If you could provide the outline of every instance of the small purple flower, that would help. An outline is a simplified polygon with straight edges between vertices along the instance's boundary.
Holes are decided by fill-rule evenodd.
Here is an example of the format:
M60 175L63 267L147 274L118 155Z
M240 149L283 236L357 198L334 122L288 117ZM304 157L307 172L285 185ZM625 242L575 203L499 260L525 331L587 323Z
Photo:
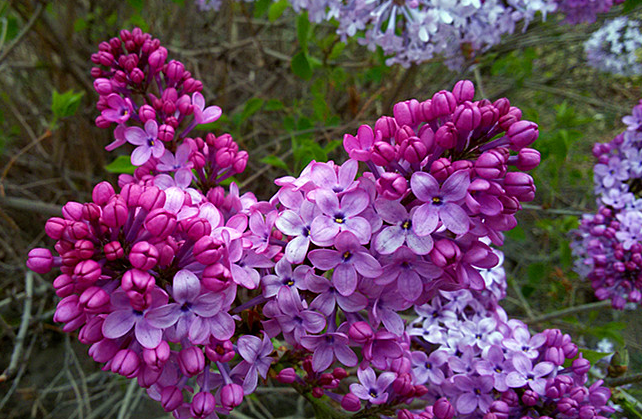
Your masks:
M355 290L357 286L358 280L357 272L367 278L375 278L381 274L382 270L378 261L371 255L367 251L367 249L360 245L356 236L348 231L344 231L336 236L334 243L337 250L320 249L310 252L308 256L313 265L318 269L326 271L334 269L332 280L334 285L341 295L346 296L352 294Z
M283 258L277 262L274 268L275 275L267 275L262 278L263 287L262 288L263 296L267 298L275 296L282 287L288 287L298 294L298 289L305 290L306 288L306 276L312 269L311 267L303 265L296 267L293 272L291 264L284 258Z
M303 304L299 296L293 292L288 288L282 287L277 294L277 301L278 307L282 314L276 317L279 324L284 333L292 333L295 341L300 342L302 336L308 333L318 333L322 331L326 324L326 318L321 314L312 310L307 309Z
M392 225L384 228L373 240L374 249L381 254L391 254L405 244L417 255L425 255L429 253L433 246L433 241L431 235L426 235L421 237L417 235L412 227L412 216L409 215L405 207L399 201L392 201L385 199L380 199L375 202L375 208L377 212L382 219Z
M194 117L197 124L204 124L216 121L220 117L222 113L221 109L217 106L212 106L205 108L205 101L203 96L200 92L195 92L192 96L192 103L194 106Z
M341 295L327 278L310 273L306 279L306 286L312 292L318 294L316 298L311 302L310 308L317 310L327 316L329 316L337 305L345 312L354 313L363 309L368 305L368 300L362 293L355 292L347 296Z
M122 124L129 119L133 111L133 106L131 101L129 98L123 99L119 94L112 93L107 96L106 101L109 108L102 110L101 115L108 121Z
M501 347L494 345L489 347L487 351L484 352L483 359L475 364L475 370L481 375L491 375L494 379L494 388L501 392L507 391L509 387L506 383L506 377L510 369L510 362L506 361Z
M371 234L371 224L364 218L359 216L366 208L369 203L369 197L367 193L359 188L343 195L340 201L336 194L328 190L321 189L316 191L315 195L316 203L323 213L315 218L311 225L310 233L312 241L319 246L327 246L331 244L339 233L345 231L349 231L356 236L361 244L365 244L369 242Z
M151 157L159 158L164 154L165 149L162 141L158 139L158 126L155 120L150 120L145 123L144 130L139 127L130 127L125 130L124 136L127 141L134 145L139 146L132 152L131 159L131 163L135 166L140 166L146 163Z
M446 363L448 355L445 351L438 350L433 352L429 356L424 352L414 351L411 355L411 360L414 374L418 384L425 384L428 380L432 384L437 385L441 385L445 377L444 372L439 368Z
M510 372L506 378L506 384L512 388L519 388L523 387L527 384L534 391L540 395L544 395L547 381L545 377L551 373L555 367L553 363L549 362L541 362L533 366L531 359L520 353L513 355L512 361L515 371Z
M358 162L355 160L348 160L335 171L335 166L328 163L323 163L317 162L312 165L310 176L311 180L320 188L330 190L336 193L346 192L354 189L358 184L354 179L358 170Z
M411 178L411 188L416 197L424 203L416 209L412 217L412 227L418 236L425 236L433 232L437 229L440 219L446 228L458 235L466 233L469 229L470 220L467 214L457 202L465 198L470 181L469 174L467 170L461 170L450 175L440 188L438 181L430 174L423 172L414 172Z
M373 404L384 404L390 395L385 391L396 378L396 374L392 372L384 372L377 378L373 369L369 367L365 369L359 369L357 373L360 383L354 383L350 385L350 391L360 399L369 401Z
M458 396L455 404L460 414L469 414L473 412L478 408L482 413L486 413L493 401L493 397L490 393L493 388L493 376L487 376L471 377L464 375L458 375L453 378L454 385L462 393Z
M243 359L231 372L232 375L239 374L244 376L243 386L244 394L250 394L256 389L258 382L258 375L265 378L273 360L268 356L274 349L271 341L265 333L262 340L258 337L250 335L244 335L240 337L237 342L237 350L239 354Z
M307 254L310 242L310 230L312 222L316 216L320 214L318 207L310 201L304 200L301 204L298 211L286 210L280 214L275 223L276 227L284 234L293 237L286 246L285 251L285 257L292 263L299 263L303 262Z
M509 350L524 353L529 359L535 359L540 355L538 350L546 341L546 337L541 333L531 336L526 327L516 327L513 331L512 338L507 338L502 341L502 345Z
M349 348L348 344L349 340L347 334L335 332L336 333L328 333L318 336L303 336L300 343L308 350L313 351L312 364L314 371L320 372L326 370L332 363L335 357L344 365L350 367L357 365L358 359L353 350Z
M194 164L189 159L191 152L190 144L184 143L177 147L175 155L168 150L160 157L159 162L156 167L157 170L163 172L175 172L174 177L177 185L182 189L186 189L191 183L193 175L191 170Z

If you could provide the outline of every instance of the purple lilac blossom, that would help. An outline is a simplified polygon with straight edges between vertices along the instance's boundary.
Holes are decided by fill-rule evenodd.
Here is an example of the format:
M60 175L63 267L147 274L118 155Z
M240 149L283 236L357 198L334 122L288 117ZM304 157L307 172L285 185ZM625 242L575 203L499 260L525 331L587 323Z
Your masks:
M629 18L624 15L604 22L601 28L592 34L584 44L584 49L587 56L588 65L605 72L627 76L642 74L642 64L638 52L642 46L642 34L640 30L640 22Z

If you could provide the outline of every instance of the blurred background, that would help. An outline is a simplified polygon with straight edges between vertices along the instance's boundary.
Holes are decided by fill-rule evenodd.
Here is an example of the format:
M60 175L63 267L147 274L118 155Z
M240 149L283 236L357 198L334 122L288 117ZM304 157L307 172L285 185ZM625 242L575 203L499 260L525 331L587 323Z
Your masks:
M614 312L605 304L597 303L590 286L573 273L568 231L576 227L581 214L596 210L592 189L593 143L609 141L625 127L620 121L642 97L642 78L607 75L587 66L582 44L603 20L621 13L617 6L592 25L566 26L554 14L545 22L537 20L485 53L471 58L459 72L450 70L438 60L410 67L386 66L382 52L371 52L353 40L343 43L332 23L310 24L306 15L297 16L286 2L224 3L219 11L201 11L193 0L79 0L53 1L14 0L0 2L0 354L0 418L160 418L168 415L135 384L99 369L73 335L64 334L52 319L57 301L51 283L55 276L28 273L24 264L29 248L52 245L44 235L44 223L68 201L88 201L94 184L106 179L115 184L122 160L103 148L112 141L111 131L95 127L97 95L92 86L90 57L99 43L137 25L162 41L172 59L182 60L195 78L202 80L207 104L221 106L224 116L209 127L215 133L229 132L251 156L246 171L235 180L245 191L252 189L260 199L268 199L275 190L273 179L297 173L311 160L343 159L342 134L355 133L359 125L374 122L381 114L391 115L394 102L411 98L425 100L438 90L451 88L458 79L469 78L477 85L476 99L507 97L541 128L535 147L542 151L542 165L534 172L538 197L519 215L520 225L507 234L506 261L510 291L504 305L511 316L527 321L536 332L552 326L571 334L580 347L618 353L614 368L642 371L642 317L639 311ZM233 415L238 418L311 417L312 411L293 390L267 384ZM617 396L626 410L618 415L634 418L642 390L635 384ZM566 307L581 307L574 311L558 313ZM639 17L640 7L631 13Z

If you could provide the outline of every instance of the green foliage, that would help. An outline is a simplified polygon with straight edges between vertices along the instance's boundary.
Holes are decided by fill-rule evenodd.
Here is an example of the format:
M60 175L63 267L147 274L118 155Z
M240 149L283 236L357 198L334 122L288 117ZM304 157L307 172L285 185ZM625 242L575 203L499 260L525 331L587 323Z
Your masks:
M493 61L492 62L490 71L492 76L505 76L515 80L519 86L521 85L525 79L531 77L533 73L533 62L537 57L537 53L535 49L531 47L520 50L516 50L502 56L498 56L497 54L488 56L488 59Z
M52 95L51 109L53 114L53 119L50 124L52 128L55 127L59 119L73 116L76 112L84 95L84 92L76 92L72 89L69 90L61 94L54 89Z
M301 78L305 80L311 79L313 72L309 61L307 55L304 51L300 51L292 58L291 63L291 69L294 74Z
M268 18L270 22L276 21L284 12L289 5L289 2L286 0L280 0L269 5L268 12Z
M121 174L133 174L136 168L131 162L129 155L122 155L116 157L112 162L105 166L105 170L110 173Z
M297 38L300 46L302 50L306 53L308 52L308 40L310 35L310 31L311 25L309 20L307 11L298 16L296 22Z

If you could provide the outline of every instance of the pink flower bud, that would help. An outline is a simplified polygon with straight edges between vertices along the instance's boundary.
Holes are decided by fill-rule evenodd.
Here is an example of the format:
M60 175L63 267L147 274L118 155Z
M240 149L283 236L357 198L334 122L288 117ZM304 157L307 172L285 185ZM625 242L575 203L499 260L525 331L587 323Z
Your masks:
M159 238L163 238L173 233L176 227L176 215L167 211L162 208L158 208L151 211L147 216L144 223L145 228L154 236Z
M466 101L472 101L474 97L475 93L474 85L471 81L467 80L459 80L455 85L452 91L453 95L458 103L462 103Z
M124 251L121 244L117 241L113 241L105 245L103 249L105 254L105 258L110 261L113 261L123 257L124 255Z
M504 115L500 117L498 123L502 130L506 131L515 123L521 120L522 114L520 109L515 107L511 107L509 111Z
M352 393L348 393L341 399L341 407L345 410L351 412L355 412L361 409L361 401L357 396Z
M433 413L437 419L451 419L454 417L455 411L451 404L446 398L442 397L435 402L433 406Z
M205 346L205 353L208 359L214 362L227 362L233 359L235 355L233 344L229 340L222 342L216 340L215 338L211 337L208 345Z
M128 210L127 205L124 199L115 196L105 205L103 209L102 220L108 227L115 228L119 228L124 225L127 220L128 214Z
M242 173L245 169L247 165L247 163L249 159L249 154L244 150L240 150L236 155L236 157L233 163L233 168L234 172L238 174Z
M481 154L474 163L475 173L483 179L497 179L504 175L506 171L506 156L496 149L492 149Z
M415 122L414 115L416 114L419 107L419 103L416 99L412 99L407 101L399 102L393 106L393 112L394 118L398 125L401 126L405 125L412 126L416 125L416 120Z
M500 118L499 111L492 104L487 106L480 107L481 121L480 126L489 128L493 126Z
M524 202L532 201L534 199L535 187L531 176L522 172L510 172L506 174L504 181L504 188L508 194L516 197L519 201Z
M158 137L161 141L166 142L171 142L174 138L175 132L174 128L171 125L163 124L159 126L158 131Z
M53 257L49 249L41 248L33 248L28 254L28 259L26 265L29 269L35 272L40 274L44 274L50 271L53 265Z
M92 284L98 280L101 274L101 268L97 261L91 260L84 260L79 262L74 269L74 273L73 277L76 281L80 281L86 284Z
M74 245L75 250L78 258L83 260L90 259L94 255L95 251L94 243L88 240L78 240Z
M78 318L82 317L84 320L84 313L82 309L79 305L79 296L74 294L64 298L58 303L56 309L53 320L60 323L68 323L73 321Z
M91 235L88 227L85 223L81 222L72 222L67 224L67 227L64 229L62 237L70 241L80 240Z
M133 292L143 294L150 292L155 285L155 279L150 273L136 269L132 269L125 272L121 280L121 285L124 291L129 292Z
M210 415L214 410L216 402L215 397L210 392L200 391L194 395L190 407L190 412L193 418L204 418ZM226 407L223 402L223 407Z
M597 413L595 407L591 405L585 405L580 407L578 415L580 419L594 419Z
M502 116L508 113L511 107L510 104L509 100L506 98L501 98L493 102L493 106L499 111L500 115L501 116Z
M570 416L574 416L577 411L578 403L574 400L568 397L564 397L557 403L557 407L562 414Z
M207 266L204 270L202 276L202 285L206 288L214 292L218 292L224 290L229 284L231 280L231 273L228 268L227 268L220 263L215 263L217 264Z
M396 200L402 198L408 190L408 184L406 179L401 174L390 172L384 172L376 182L376 189L378 194L384 198L390 200Z
M545 356L545 361L551 362L556 365L560 366L564 363L565 359L563 351L558 347L550 347L546 349Z
M337 367L333 369L332 375L338 380L342 380L348 376L348 375L347 371L343 368L339 367Z
M371 327L368 323L363 321L359 321L352 324L349 329L348 332L349 337L356 342L361 344L366 342L374 337L374 332Z
M61 238L64 231L69 223L68 221L58 217L52 217L46 222L45 227L45 233L51 238L55 240L59 240Z
M433 95L431 105L432 113L434 118L445 116L451 114L456 109L457 103L455 96L451 92L444 90L438 92Z
M105 363L111 360L120 349L119 345L113 340L105 338L91 345L91 346L88 352L89 356L97 363Z
M437 129L435 136L435 140L438 145L446 149L451 149L455 147L457 143L458 139L458 132L456 127L452 122L448 122Z
M183 402L183 395L181 391L178 387L174 386L169 386L164 388L161 392L161 405L165 411L170 412L178 408Z
M184 71L185 71L184 66L180 61L172 60L167 64L165 71L166 76L170 79L176 81L180 81L182 78Z
M413 393L414 393L414 387L412 384L412 380L409 374L405 373L400 375L394 380L392 384L394 391L403 397L406 397Z
M522 121L518 121L512 124L507 130L506 134L510 139L511 144L513 149L519 150L532 144L539 136L538 127L534 122L524 120Z
M297 375L294 369L295 368L285 368L278 373L276 378L280 383L285 384L290 384L296 381L297 377Z
M159 253L156 247L145 241L138 241L132 248L128 257L133 267L144 271L151 269L156 265L159 257Z
M54 279L53 285L56 291L56 295L61 298L67 297L75 292L75 282L70 275L63 274Z
M130 71L129 75L129 79L135 84L139 84L142 83L145 79L145 73L139 68L134 68Z
M579 357L572 362L572 368L574 373L580 375L582 375L587 374L591 367L591 364L589 360L585 359L581 353L580 353Z
M539 399L539 395L535 392L529 389L524 392L524 393L521 398L522 402L527 406L535 406L537 403Z
M386 166L395 160L396 154L396 148L392 144L382 141L378 141L374 143L372 148L371 159L376 165L381 166Z
M450 160L444 157L438 159L431 164L430 170L430 174L434 177L439 181L445 181L454 171L451 164Z
M169 345L166 341L162 340L160 344L156 348L152 349L143 348L142 356L145 363L150 367L154 369L161 369L165 365L169 358L170 354L170 349Z
M395 134L398 129L396 119L388 116L382 116L376 121L375 126L374 132L380 132L383 139L392 138ZM374 135L370 128L370 134L374 139Z
M100 217L102 212L99 206L94 203L84 203L82 209L82 219L89 221L97 221Z
M160 71L164 64L167 57L167 51L164 47L160 47L149 55L148 62L151 68L154 72Z
M113 187L108 182L104 181L97 184L94 188L92 194L92 198L93 202L100 206L104 206L115 193Z
M523 148L518 152L517 168L522 171L527 171L531 170L535 168L539 165L541 158L539 151L529 148Z
M183 374L189 376L194 376L202 372L205 366L205 358L201 349L195 346L190 346L192 347L185 348L180 351L178 355L178 360L179 366Z
M99 95L104 96L111 94L113 92L112 85L110 80L105 78L97 78L93 83L94 88L97 92Z
M399 150L400 156L410 163L416 163L421 162L425 158L428 153L428 150L426 146L419 138L415 137L411 137L402 143Z
M243 400L243 388L237 384L233 383L224 385L221 390L221 403L224 408L230 410L239 405L240 405Z
M453 116L453 121L457 129L462 132L471 131L480 126L482 120L480 111L478 107L469 102L465 102L457 107Z
M418 108L417 113L418 111L417 119L421 121L426 122L431 121L437 117L433 114L432 107L432 100L428 98L428 100L421 102Z
M80 296L79 300L79 304L82 305L86 312L91 313L100 313L105 311L108 307L110 300L110 295L100 287L93 286L86 289Z
M146 104L142 106L139 109L138 113L142 123L144 124L146 122L150 120L154 120L156 117L156 112L152 106Z
M458 262L461 258L461 250L454 241L447 239L441 239L434 243L433 249L430 254L430 257L434 264L442 268L450 266Z
M79 341L84 344L89 345L98 342L104 338L102 331L102 325L105 320L101 317L96 316L90 319L80 330L78 336Z

